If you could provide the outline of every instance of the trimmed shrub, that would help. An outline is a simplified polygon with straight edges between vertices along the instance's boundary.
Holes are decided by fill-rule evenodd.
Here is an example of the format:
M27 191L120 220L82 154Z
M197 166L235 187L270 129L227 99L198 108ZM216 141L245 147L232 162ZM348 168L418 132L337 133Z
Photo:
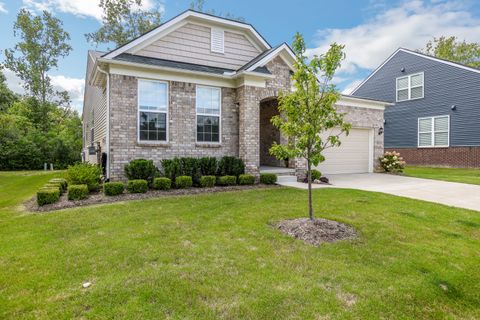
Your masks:
M173 159L165 159L161 161L163 175L166 177L171 179L171 181L175 181L176 177L182 175L181 170L180 158L175 158Z
M146 193L148 189L148 184L147 180L140 179L137 179L133 180L129 180L127 186L127 190L131 193Z
M311 175L312 181L317 180L319 180L321 177L321 172L319 170L313 169L311 171Z
M105 182L103 188L104 194L107 196L114 196L122 194L124 192L125 186L122 182Z
M44 185L44 188L49 189L58 189L61 195L63 192L63 191L62 187L60 183L49 182Z
M216 176L212 175L201 176L200 183L201 187L206 188L210 188L215 186L216 180Z
M125 165L124 170L126 177L130 180L146 180L150 183L152 183L154 178L158 175L158 169L154 164L152 160L136 159L129 162L129 164Z
M63 192L65 192L67 189L68 184L66 179L60 178L56 178L49 180L49 183L57 183L61 185L62 191Z
M72 185L68 186L68 200L81 200L87 198L89 191L89 187L85 184L81 184L79 185Z
M222 176L226 176L228 175L237 177L241 174L244 174L245 168L245 166L242 160L238 158L229 156L226 156L221 158L218 164L217 175Z
M383 169L387 172L396 173L400 173L404 170L406 163L403 158L402 158L398 152L393 151L391 152L385 152L383 156L379 157L380 164Z
M215 176L217 172L218 165L218 161L217 158L213 157L204 157L199 159L199 161L200 171L202 176Z
M238 184L241 185L253 185L255 182L255 178L253 175L247 174L241 174L238 179Z
M192 177L193 185L198 186L200 185L201 170L200 168L199 159L190 157L182 157L184 158L180 158L181 174L183 176L188 176Z
M260 175L260 182L264 184L275 184L277 181L277 177L275 174L271 173L263 173L261 174Z
M193 183L192 177L188 176L178 176L175 181L176 188L183 189L192 187Z
M158 178L155 178L153 182L153 188L159 190L168 190L171 188L172 182L170 178L162 177Z
M218 178L217 183L218 185L223 186L231 186L236 184L237 180L236 176L225 175Z
M48 204L54 203L58 201L60 197L60 192L58 189L54 188L46 188L44 187L37 192L37 203L40 207L41 206Z
M68 167L67 172L67 180L70 185L79 185L86 184L89 191L93 191L98 190L101 174L101 169L99 166L87 163L80 163Z

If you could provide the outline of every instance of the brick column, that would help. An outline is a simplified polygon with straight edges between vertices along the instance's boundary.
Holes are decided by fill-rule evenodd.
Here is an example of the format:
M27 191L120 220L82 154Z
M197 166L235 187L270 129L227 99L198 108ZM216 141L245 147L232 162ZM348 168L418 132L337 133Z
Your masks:
M257 91L252 87L244 86L237 89L237 101L239 104L239 157L244 161L246 168L246 172L257 177L259 176L260 156L260 149L259 110L259 102Z
M297 181L302 181L306 178L307 168L307 163L306 159L302 158L297 158L293 161L295 161L295 174L297 178Z

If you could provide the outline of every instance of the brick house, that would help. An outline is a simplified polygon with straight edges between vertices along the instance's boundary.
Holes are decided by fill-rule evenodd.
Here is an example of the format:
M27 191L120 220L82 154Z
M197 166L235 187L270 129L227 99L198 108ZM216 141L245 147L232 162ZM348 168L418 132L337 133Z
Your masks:
M139 158L151 159L159 166L162 159L186 156L195 157L212 156L219 157L227 155L240 157L244 160L247 172L257 175L264 166L285 167L286 163L269 156L268 151L274 140L281 143L285 138L270 124L270 118L277 113L277 97L280 92L291 90L291 77L295 55L286 43L273 47L249 24L188 10L151 31L108 53L89 51L88 55L83 116L84 140L83 161L105 164L106 177L113 180L122 180L124 167L129 161ZM376 166L376 160L383 152L383 117L385 102L343 95L336 105L339 110L347 113L347 118L354 128L349 136L342 139L342 147L328 150L327 159L319 168L325 173L372 172ZM289 160L288 167L300 177L305 173L305 160Z

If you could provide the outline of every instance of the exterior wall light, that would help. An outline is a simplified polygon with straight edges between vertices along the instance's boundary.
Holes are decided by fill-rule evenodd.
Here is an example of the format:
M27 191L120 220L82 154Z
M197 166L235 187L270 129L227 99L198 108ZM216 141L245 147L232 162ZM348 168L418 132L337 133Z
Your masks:
M378 135L382 135L384 131L384 128L382 127L381 126L378 130Z
M452 105L451 108L452 111L454 111L458 108L457 107L456 105Z

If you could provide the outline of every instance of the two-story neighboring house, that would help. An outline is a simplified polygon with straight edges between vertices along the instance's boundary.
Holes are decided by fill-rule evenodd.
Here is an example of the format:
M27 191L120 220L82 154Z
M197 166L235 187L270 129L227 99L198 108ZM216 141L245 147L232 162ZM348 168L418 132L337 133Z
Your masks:
M285 162L273 158L268 151L273 142L285 142L285 137L269 122L272 116L278 114L277 99L279 93L292 90L291 79L295 55L286 43L273 47L249 24L188 10L147 33L108 53L89 51L88 56L83 116L84 134L84 160L94 163L104 162L106 177L115 180L123 180L124 165L136 158L152 159L159 168L161 160L174 157L235 156L242 158L245 163L247 172L258 175L261 166L284 166ZM341 112L347 112L347 118L354 126L349 137L343 138L343 147L328 151L327 161L319 168L326 173L353 172L370 172L374 170L377 157L383 153L383 111L388 103L343 95L337 106ZM298 159L289 159L288 165L300 177L305 173L305 162Z
M390 101L395 103L385 111L385 149L399 151L409 164L418 165L434 165L458 167L480 167L480 70L460 64L440 59L401 48L396 51L353 91L354 96Z

